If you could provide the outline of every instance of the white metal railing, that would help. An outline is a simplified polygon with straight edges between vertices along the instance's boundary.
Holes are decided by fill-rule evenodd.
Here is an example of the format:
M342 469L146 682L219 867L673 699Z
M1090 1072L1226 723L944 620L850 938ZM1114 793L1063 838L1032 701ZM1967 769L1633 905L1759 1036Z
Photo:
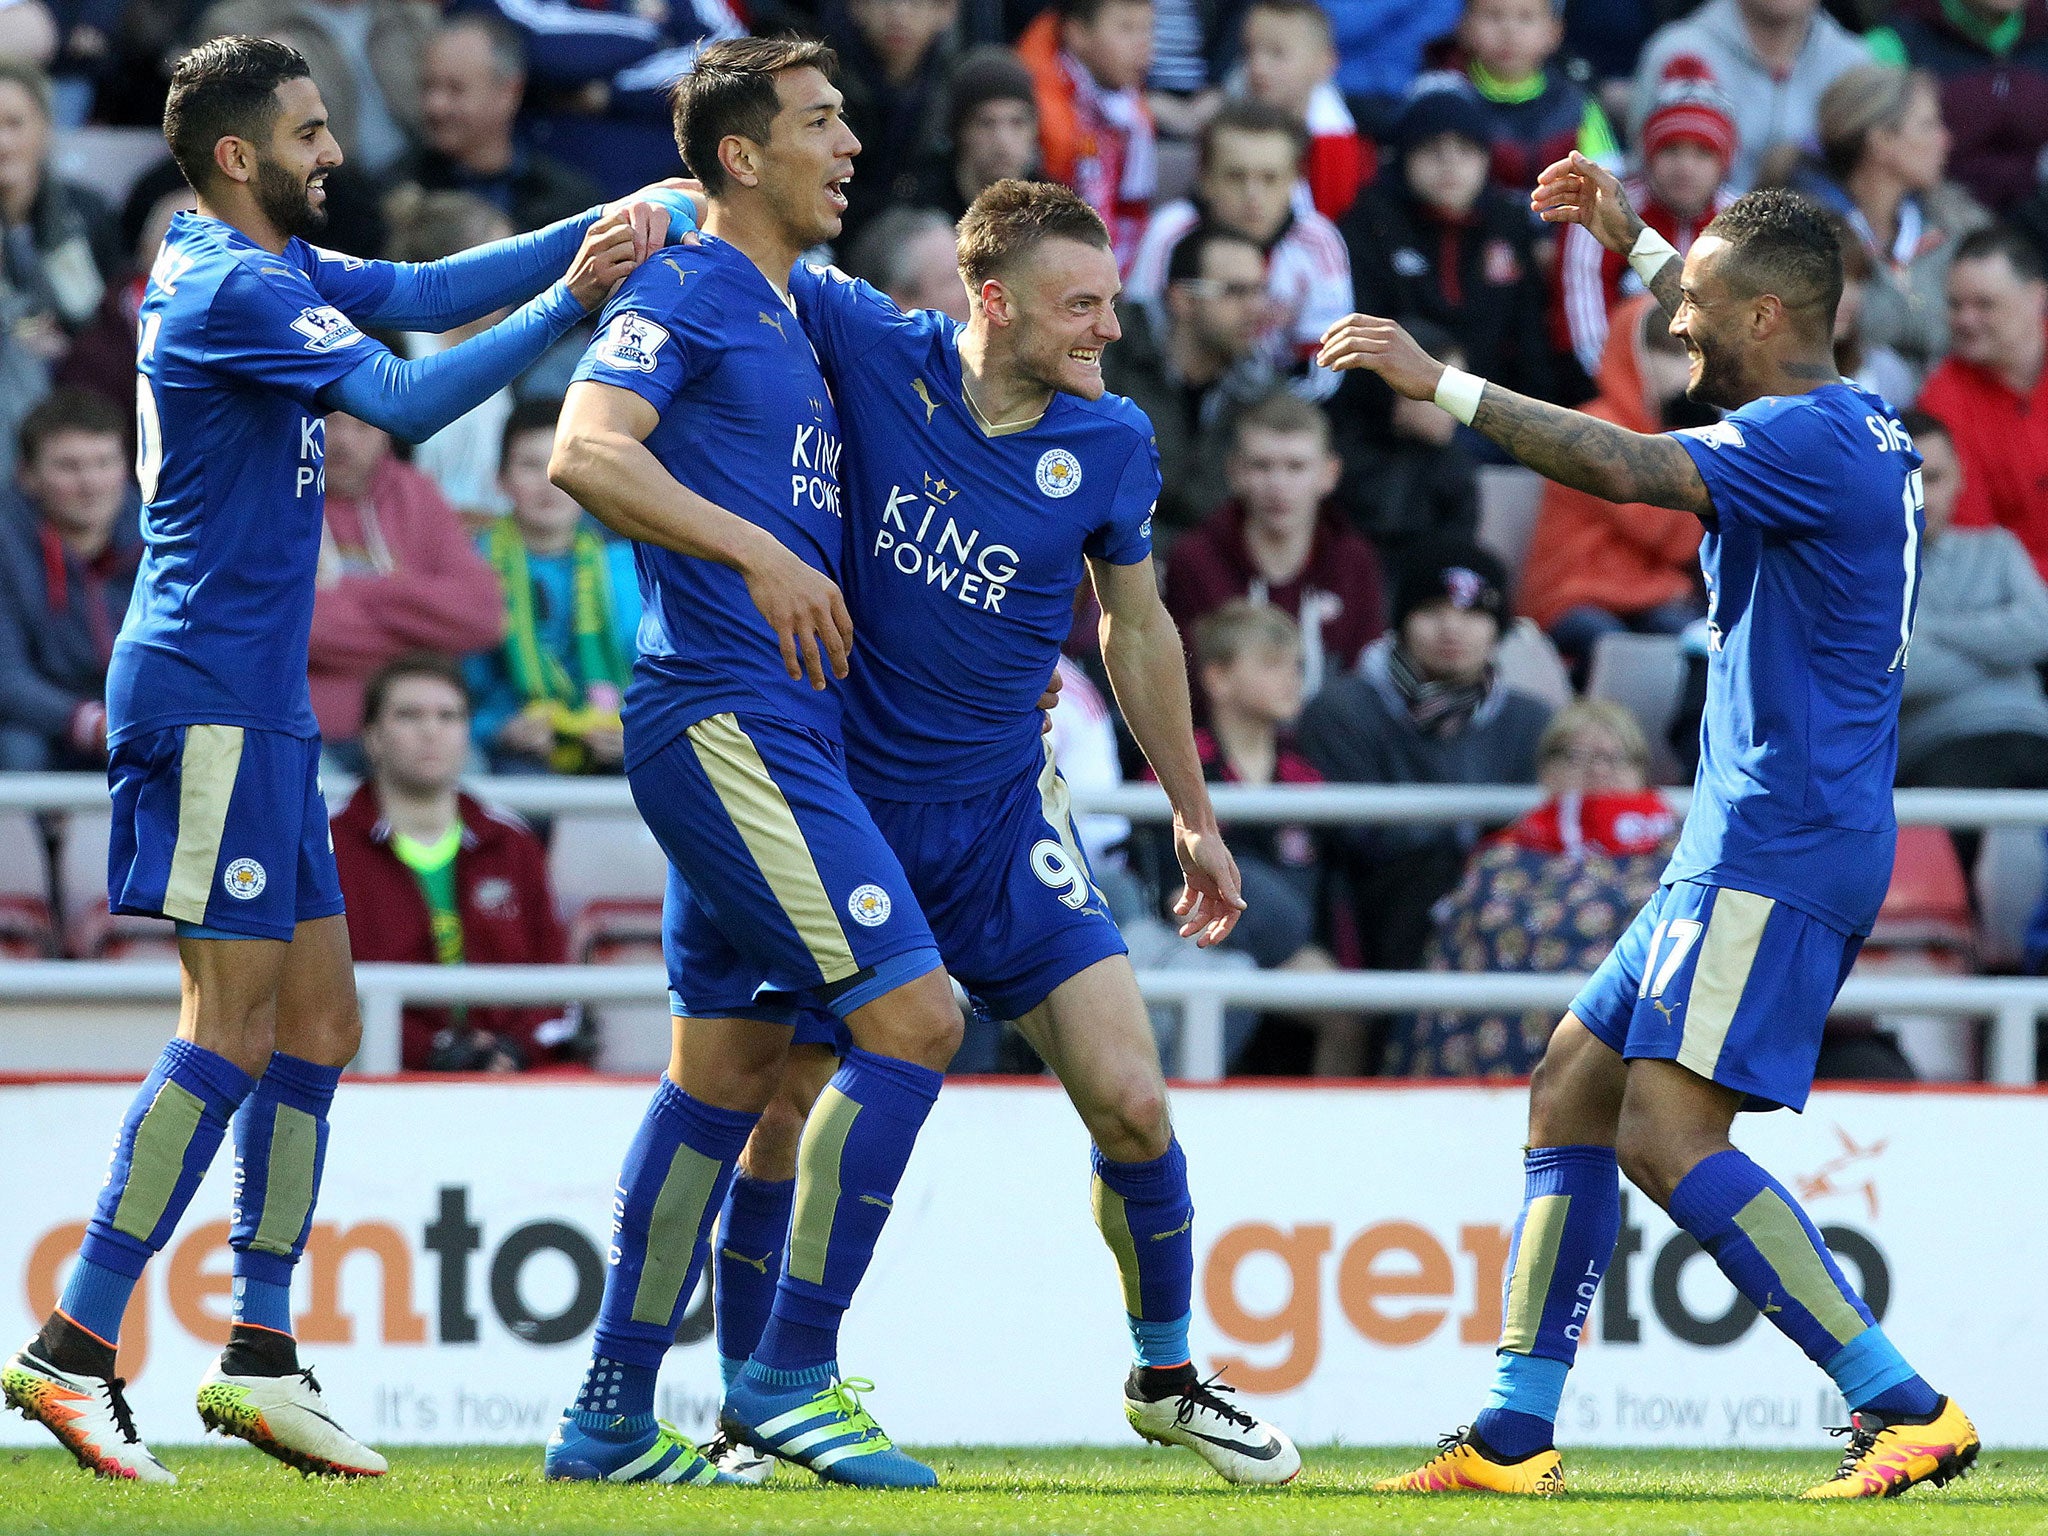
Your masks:
M1223 1073L1224 1011L1231 1005L1278 1011L1325 1009L1372 1011L1564 1009L1586 978L1577 974L1141 970L1137 977L1146 1001L1178 1005L1183 1011L1179 1076L1212 1081ZM355 1066L366 1072L396 1072L400 1063L400 1017L406 1004L534 1005L561 1002L658 1003L667 999L667 979L661 966L464 966L361 963L355 967L365 1035ZM2048 978L1851 977L1834 1010L1854 1016L1903 1013L1991 1019L1987 1075L1995 1082L2018 1085L2035 1081L2035 1025L2048 1011ZM178 966L169 962L89 965L60 961L0 962L0 1000L176 1003L179 996Z
M1395 785L1327 784L1271 787L1215 786L1211 792L1220 817L1226 821L1325 824L1437 823L1463 821L1498 822L1515 819L1540 803L1543 791L1528 785ZM465 784L477 796L528 816L634 815L629 789L621 777L481 777ZM2048 791L1907 789L1895 792L1896 813L1903 824L1955 827L2048 826ZM88 773L0 773L0 811L104 811L109 800L104 776ZM1133 784L1105 790L1074 789L1072 797L1075 812L1119 814L1147 822L1168 819L1165 794L1155 786ZM1672 787L1661 791L1673 810L1683 815L1690 803L1691 789ZM341 803L340 785L329 782L331 805Z

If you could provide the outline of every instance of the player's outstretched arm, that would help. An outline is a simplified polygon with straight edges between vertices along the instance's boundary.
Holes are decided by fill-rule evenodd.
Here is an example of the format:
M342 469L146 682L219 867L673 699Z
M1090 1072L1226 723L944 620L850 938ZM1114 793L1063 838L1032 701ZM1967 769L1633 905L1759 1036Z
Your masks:
M1679 307L1682 264L1675 249L1644 224L1629 202L1624 188L1612 172L1575 150L1541 171L1531 197L1531 207L1545 223L1580 223L1606 248L1628 259L1668 317L1675 316Z
M673 178L535 231L484 244L431 263L339 262L339 272L324 258L315 280L324 293L358 324L435 332L467 324L504 308L530 300L563 275L591 229L608 221L631 235L636 261L687 237L697 226L695 203L686 190L696 184Z
M545 292L490 329L438 354L405 360L374 344L360 365L322 391L323 404L340 408L407 441L420 442L493 395L531 365L552 343L602 304L613 288L644 257L644 228L636 228L632 213L623 210L599 220L586 231L567 274Z
M1706 515L1713 510L1707 487L1689 453L1671 435L1637 433L1583 413L1537 401L1446 366L1426 353L1401 326L1389 320L1353 314L1324 335L1319 361L1337 371L1362 367L1379 374L1396 392L1409 398L1434 401L1509 451L1519 462L1562 484L1617 503L1638 502Z
M1218 829L1193 736L1186 663L1178 631L1161 598L1151 557L1129 565L1090 558L1090 573L1103 612L1101 638L1104 662L1117 703L1173 807L1175 852L1184 874L1184 887L1174 906L1182 937L1194 937L1203 948L1226 939L1245 908L1238 869Z
M838 587L758 526L719 507L677 482L643 443L660 419L653 405L632 391L586 379L572 384L565 399L549 470L551 480L612 529L627 537L728 566L742 574L754 602L776 634L789 676L825 688L827 666L834 677L844 678L853 641L853 626Z

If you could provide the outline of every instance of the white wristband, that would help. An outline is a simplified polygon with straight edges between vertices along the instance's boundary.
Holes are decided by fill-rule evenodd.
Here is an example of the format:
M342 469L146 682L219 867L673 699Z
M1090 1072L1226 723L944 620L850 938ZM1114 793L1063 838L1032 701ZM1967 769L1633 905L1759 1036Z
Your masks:
M1645 225L1633 245L1627 258L1630 266L1647 287L1668 262L1679 254L1675 247L1653 228Z
M1457 418L1464 425L1471 425L1487 382L1479 376L1455 368L1445 367L1435 391L1434 403Z

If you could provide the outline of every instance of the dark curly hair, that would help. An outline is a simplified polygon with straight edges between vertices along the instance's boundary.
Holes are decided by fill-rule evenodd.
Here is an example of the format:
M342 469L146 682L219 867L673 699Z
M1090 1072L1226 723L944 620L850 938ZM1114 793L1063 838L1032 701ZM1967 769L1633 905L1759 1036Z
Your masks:
M214 149L225 135L259 141L267 138L279 109L275 89L286 80L311 76L308 64L296 49L272 39L241 35L217 38L200 45L180 59L173 72L163 118L163 130L174 160L192 188L202 191L214 173Z
M1746 193L1715 217L1702 233L1724 239L1733 248L1722 270L1731 287L1749 296L1771 293L1790 311L1808 314L1810 328L1830 335L1844 286L1843 258L1834 223L1817 203L1785 188L1764 188Z

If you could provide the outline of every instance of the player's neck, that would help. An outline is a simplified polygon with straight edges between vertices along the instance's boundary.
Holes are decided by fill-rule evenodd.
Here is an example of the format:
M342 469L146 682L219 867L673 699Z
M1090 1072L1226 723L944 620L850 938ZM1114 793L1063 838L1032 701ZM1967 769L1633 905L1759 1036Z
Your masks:
M985 430L992 432L1033 422L1050 407L1054 391L1013 369L988 330L984 315L976 314L960 334L959 343L964 388L968 404Z
M201 195L197 200L197 211L201 216L211 218L228 225L253 243L275 254L282 254L290 238L279 230L256 204L254 198L237 188L242 195L213 196Z
M388 780L379 780L377 793L382 816L394 833L418 843L431 844L446 836L459 819L459 807L455 788L415 791Z
M704 233L732 245L753 262L777 293L787 295L789 272L806 247L793 243L787 232L762 208L749 201L720 198L708 202L703 227Z

